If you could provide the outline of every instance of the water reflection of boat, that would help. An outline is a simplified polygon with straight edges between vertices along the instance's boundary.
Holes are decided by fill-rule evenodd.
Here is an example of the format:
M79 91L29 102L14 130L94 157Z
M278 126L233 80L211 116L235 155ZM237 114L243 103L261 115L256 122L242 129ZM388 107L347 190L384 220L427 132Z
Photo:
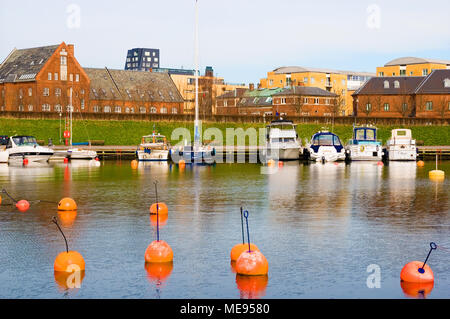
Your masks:
M97 167L101 166L101 163L98 161L93 159L91 160L73 159L71 159L70 163L70 167L74 168L93 167Z
M301 167L297 162L286 162L282 167L278 167L274 168L273 174L268 174L268 188L270 196L271 201L278 200L287 200L288 203L294 200L296 196L297 189L299 178L299 171Z

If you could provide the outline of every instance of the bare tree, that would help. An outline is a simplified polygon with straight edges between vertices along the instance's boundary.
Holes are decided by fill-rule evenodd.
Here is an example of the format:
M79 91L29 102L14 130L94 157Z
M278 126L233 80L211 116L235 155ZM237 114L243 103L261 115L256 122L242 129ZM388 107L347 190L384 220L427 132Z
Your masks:
M342 92L335 92L335 90L333 90L336 95L336 97L330 99L332 100L328 108L333 117L338 116L341 114L344 109L345 105L345 97L344 97Z
M304 105L305 105L304 100L304 96L300 94L298 95L294 95L293 98L293 105L297 114L300 115L301 115Z
M436 110L441 118L445 118L447 114L450 114L450 99L448 96L444 95L442 95L437 101Z

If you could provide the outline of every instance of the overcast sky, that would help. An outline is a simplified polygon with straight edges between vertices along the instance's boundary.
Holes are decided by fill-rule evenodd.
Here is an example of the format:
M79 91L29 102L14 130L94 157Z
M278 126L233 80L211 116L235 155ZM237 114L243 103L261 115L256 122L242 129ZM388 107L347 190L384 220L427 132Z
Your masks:
M226 82L256 83L270 71L277 67L291 65L375 72L375 68L397 57L412 56L450 60L450 0L444 0L367 0L349 1L323 0L306 1L282 0L199 0L199 49L200 69L203 74L206 65L212 65L216 74L224 77ZM4 59L13 48L26 48L67 42L75 44L75 56L83 67L105 67L123 69L127 50L136 47L160 48L161 67L194 68L194 38L195 0L140 1L136 0L119 1L109 0L72 1L58 0L0 1L0 61Z

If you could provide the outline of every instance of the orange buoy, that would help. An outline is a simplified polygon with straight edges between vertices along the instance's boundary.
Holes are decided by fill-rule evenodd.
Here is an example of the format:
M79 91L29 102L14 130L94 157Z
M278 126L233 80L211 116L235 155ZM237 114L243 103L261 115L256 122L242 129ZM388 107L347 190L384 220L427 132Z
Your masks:
M384 166L384 163L382 161L378 161L377 164L379 166Z
M158 224L159 222L159 226L164 226L166 223L168 218L168 214L150 214L150 221L152 225L156 227Z
M244 275L249 275L253 276L260 275L268 275L268 264L267 260L263 254L259 251L254 251L246 251L242 253L239 257L236 262L236 270L237 274Z
M162 282L168 279L172 272L173 268L173 262L169 262L165 263L147 263L145 264L145 268L147 273L147 277L150 281L158 283L158 282Z
M145 254L145 261L149 263L164 263L173 261L173 253L172 249L169 244L162 240L156 240L152 242L151 242L149 246L147 248Z
M77 210L77 205L75 201L72 198L66 197L62 199L61 199L59 203L58 204L58 210L61 211L73 211Z
M1 195L0 198L0 204L1 206L2 199Z
M401 271L400 277L402 281L420 283L426 283L434 281L434 276L432 271L430 267L426 265L422 268L424 263L420 261L412 261L405 265Z
M136 160L132 160L131 163L131 168L133 169L137 169L138 167L138 161Z
M70 272L55 271L54 274L55 281L60 289L64 290L76 288L80 288L80 286L85 276L85 271L80 271L72 270L74 271Z
M424 167L425 164L424 161L420 160L417 162L417 166L420 167Z
M28 165L29 161L27 158L24 158L23 161L23 165Z
M405 295L406 296L412 298L425 298L432 291L434 286L434 282L421 283L401 281L401 287Z
M157 213L157 205L158 207L158 214L165 215L163 214L168 214L168 209L167 205L163 202L159 202L151 205L150 210L150 214L152 214L156 215Z
M97 157L96 156L95 161L99 161L99 158Z
M278 167L281 167L279 168L283 167L284 163L281 161L278 162Z
M85 262L82 256L79 252L75 251L65 251L67 252L62 252L58 254L54 262L54 271L61 272L71 272L75 271L73 270L75 264L79 269L75 268L76 269L81 271L85 270Z
M240 292L241 298L250 299L260 298L264 296L265 292L268 282L268 275L254 276L245 276L237 274L236 277L236 283L238 288Z
M181 159L178 163L179 167L182 168L180 167L185 167L186 164L184 159Z
M248 251L249 247L249 245L246 243L239 243L241 244L236 244L232 249L230 255L231 261L236 261L243 252ZM250 244L250 248L252 251L257 250L259 251L258 247L254 244L252 243Z
M63 161L64 163L68 163L69 161L69 160L66 156Z
M71 227L73 224L75 220L77 215L77 211L58 211L58 215L61 222L64 227Z
M21 200L16 203L16 207L20 212L24 212L28 210L30 206L29 202L25 200Z
M275 165L275 161L272 159L270 159L267 163L268 167L274 167Z

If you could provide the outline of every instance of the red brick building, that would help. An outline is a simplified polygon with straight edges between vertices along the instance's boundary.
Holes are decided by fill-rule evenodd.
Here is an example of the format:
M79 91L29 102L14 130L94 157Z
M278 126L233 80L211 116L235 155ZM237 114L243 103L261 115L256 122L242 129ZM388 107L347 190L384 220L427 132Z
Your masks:
M14 49L0 66L0 111L43 112L52 112L65 113L69 110L71 91L72 93L72 104L75 112L156 113L182 113L184 101L169 75L160 73L140 72L117 70L82 68L74 56L74 46L63 43L57 45L18 50Z
M403 76L405 77L376 77L372 78L353 94L354 102L354 111L357 117L406 117L429 118L450 118L450 70L435 70L425 77Z

